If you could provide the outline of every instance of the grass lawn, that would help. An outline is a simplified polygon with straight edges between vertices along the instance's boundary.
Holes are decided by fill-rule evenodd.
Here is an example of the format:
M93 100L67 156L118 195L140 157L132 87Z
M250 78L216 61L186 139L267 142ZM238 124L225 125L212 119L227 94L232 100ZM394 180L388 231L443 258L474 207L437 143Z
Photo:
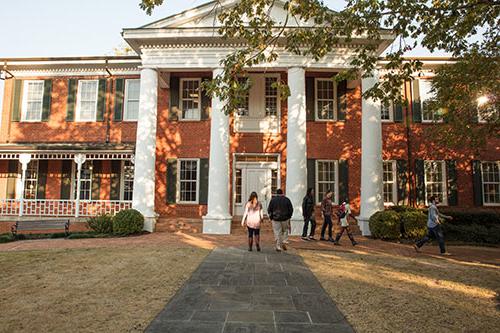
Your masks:
M357 332L500 332L500 266L461 262L450 259L425 257L413 258L388 254L357 252L326 252L300 251L301 255Z
M0 332L119 332L142 331L175 293L209 251L197 248L121 247L119 248L106 248L9 252L0 252Z

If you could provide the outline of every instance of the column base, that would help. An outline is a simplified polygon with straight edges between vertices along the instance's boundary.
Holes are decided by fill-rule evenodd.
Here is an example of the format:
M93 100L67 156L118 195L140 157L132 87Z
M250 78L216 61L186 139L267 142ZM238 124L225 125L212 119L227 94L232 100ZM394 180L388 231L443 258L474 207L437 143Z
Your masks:
M357 220L359 224L360 229L363 236L371 236L371 233L369 225L369 218L363 217L358 217Z
M290 221L291 227L290 235L293 236L301 236L302 234L304 224L304 220L302 219L296 219L292 218Z
M207 215L203 217L203 234L231 234L231 228L232 218L231 216L223 217L212 217Z
M154 232L156 223L157 221L155 217L144 217L144 226L143 230L147 231L151 233Z

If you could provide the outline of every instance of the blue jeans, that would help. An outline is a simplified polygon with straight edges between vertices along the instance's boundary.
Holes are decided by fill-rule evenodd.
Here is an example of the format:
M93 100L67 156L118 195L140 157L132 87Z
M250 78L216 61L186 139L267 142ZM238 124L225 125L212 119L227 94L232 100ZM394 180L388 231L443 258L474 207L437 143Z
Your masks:
M431 239L433 238L437 240L439 244L440 250L441 253L445 253L445 246L443 233L440 225L436 225L438 226L432 228L428 227L428 230L427 235L416 243L417 247L421 247L427 242Z

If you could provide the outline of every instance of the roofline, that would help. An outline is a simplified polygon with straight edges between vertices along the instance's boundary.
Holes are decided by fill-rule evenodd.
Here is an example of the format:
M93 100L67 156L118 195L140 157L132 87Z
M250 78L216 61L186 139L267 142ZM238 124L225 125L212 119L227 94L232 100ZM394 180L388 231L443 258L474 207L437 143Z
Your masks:
M140 56L80 56L80 57L77 56L73 57L20 57L0 58L0 63L13 62L23 62L44 61L92 61L105 60L103 61L110 60L141 60Z

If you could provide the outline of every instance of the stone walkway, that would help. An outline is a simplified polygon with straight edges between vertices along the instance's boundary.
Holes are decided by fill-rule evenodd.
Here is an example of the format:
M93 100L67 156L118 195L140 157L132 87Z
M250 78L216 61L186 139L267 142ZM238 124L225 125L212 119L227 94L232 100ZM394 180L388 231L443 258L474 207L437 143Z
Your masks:
M147 328L146 332L209 333L215 332L262 333L272 332L303 333L313 332L317 333L354 332L313 274L298 255L287 253L278 253L265 249L261 252L249 252L244 249L231 248L216 248L206 258L183 287L177 293Z

